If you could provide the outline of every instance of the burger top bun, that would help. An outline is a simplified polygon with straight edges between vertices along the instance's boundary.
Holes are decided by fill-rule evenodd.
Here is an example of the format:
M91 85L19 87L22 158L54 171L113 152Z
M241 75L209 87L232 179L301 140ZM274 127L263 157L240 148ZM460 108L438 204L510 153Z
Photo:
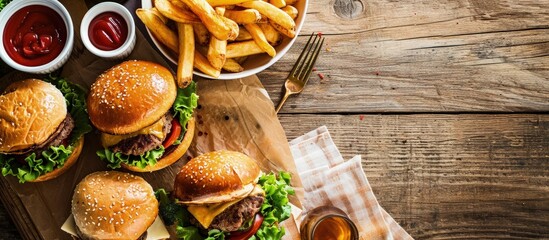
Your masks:
M43 143L53 134L65 118L67 114L67 108L64 96L54 85L37 79L26 80L15 82L8 86L5 91L0 97L0 153L7 153L28 148L34 145Z
M254 160L242 153L232 151L222 150L203 154L189 161L181 170L176 177L174 185L174 193L177 198L184 203L189 204L197 204L216 203L228 201L248 195L253 189L261 172L259 167Z
M142 178L126 173L111 171L95 172L85 177L75 188L72 200L72 212L74 216L74 220L83 239L136 239L144 233L151 226L158 214L158 202L155 197L152 187Z
M87 99L87 106L90 119L94 126L103 132L111 134L126 134L134 132L151 125L160 119L171 107L177 95L177 90L173 76L169 70L162 66L152 62L132 60L133 61L127 61L113 67L100 75L92 86Z

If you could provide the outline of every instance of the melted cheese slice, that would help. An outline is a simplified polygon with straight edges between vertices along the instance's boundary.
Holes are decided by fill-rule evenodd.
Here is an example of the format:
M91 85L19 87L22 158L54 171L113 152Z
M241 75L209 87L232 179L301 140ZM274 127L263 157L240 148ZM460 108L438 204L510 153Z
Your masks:
M229 207L241 200L242 199L238 199L233 201L218 204L200 205L193 205L188 207L188 211L198 220L203 227L207 229L215 217Z
M122 135L113 135L105 133L101 133L101 140L103 147L107 148L108 147L118 144L122 140L134 137L138 135L145 135L150 134L155 136L161 139L164 139L164 135L162 129L163 131L164 123L163 118L150 126L145 128L144 128L136 132L128 134Z
M210 225L214 218L228 208L241 200L246 197L249 196L261 195L264 196L265 194L261 187L257 184L249 195L242 197L232 201L217 204L197 205L189 205L188 210L200 223L203 227L207 229Z

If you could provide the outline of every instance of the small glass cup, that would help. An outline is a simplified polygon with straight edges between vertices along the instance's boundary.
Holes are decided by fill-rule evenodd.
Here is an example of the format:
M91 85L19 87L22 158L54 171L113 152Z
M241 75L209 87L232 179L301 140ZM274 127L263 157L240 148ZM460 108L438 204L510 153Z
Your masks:
M301 225L300 232L302 240L359 240L359 235L358 230L356 226L345 212L338 208L331 206L321 206L310 211L305 218Z

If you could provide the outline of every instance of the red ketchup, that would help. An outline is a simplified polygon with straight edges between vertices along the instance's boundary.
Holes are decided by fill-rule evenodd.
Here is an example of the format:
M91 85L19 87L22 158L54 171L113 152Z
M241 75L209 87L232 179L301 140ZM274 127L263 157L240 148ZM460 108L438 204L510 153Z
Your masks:
M26 66L37 66L49 63L59 55L65 45L67 38L67 30L64 21L58 13L48 7L40 5L31 5L23 8L14 13L9 19L6 24L3 35L3 45L11 59L20 64Z
M126 40L128 33L128 28L126 23L122 16L116 13L112 12L105 12L95 17L91 22L88 30L88 34L90 38L92 44L99 49L108 51L116 49L123 45Z

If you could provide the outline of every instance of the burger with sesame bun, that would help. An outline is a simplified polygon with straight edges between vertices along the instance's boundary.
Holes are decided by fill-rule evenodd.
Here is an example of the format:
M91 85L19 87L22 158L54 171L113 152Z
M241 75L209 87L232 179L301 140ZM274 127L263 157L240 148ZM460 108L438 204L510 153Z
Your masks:
M174 163L182 157L191 143L194 134L195 122L193 116L193 112L197 105L196 83L192 82L186 89L177 88L173 75L169 70L162 66L152 62L131 60L124 62L111 68L99 76L92 86L87 100L89 116L93 125L101 131L101 142L104 148L96 153L113 169L122 167L137 172L150 172L164 168Z
M16 176L21 183L45 181L55 178L69 169L78 160L84 141L84 134L91 131L85 104L85 92L80 86L70 83L65 79L51 76L43 80L31 79L15 82L8 86L0 97L0 165L3 176Z
M147 231L154 222L158 214L158 202L154 194L152 187L142 178L126 173L111 171L105 171L103 172L95 172L85 177L76 187L72 198L71 209L75 224L77 237L84 240L93 239L143 239L147 239Z
M286 231L278 225L282 221L289 218L291 209L288 198L288 194L294 194L293 189L289 186L290 176L287 172L280 172L278 176L274 174L263 174L255 161L244 154L237 152L223 150L207 153L190 160L181 170L175 178L174 189L171 200L166 191L160 190L156 193L160 203L160 212L166 224L175 224L178 238L187 239L227 239L232 240L255 239L280 239Z

